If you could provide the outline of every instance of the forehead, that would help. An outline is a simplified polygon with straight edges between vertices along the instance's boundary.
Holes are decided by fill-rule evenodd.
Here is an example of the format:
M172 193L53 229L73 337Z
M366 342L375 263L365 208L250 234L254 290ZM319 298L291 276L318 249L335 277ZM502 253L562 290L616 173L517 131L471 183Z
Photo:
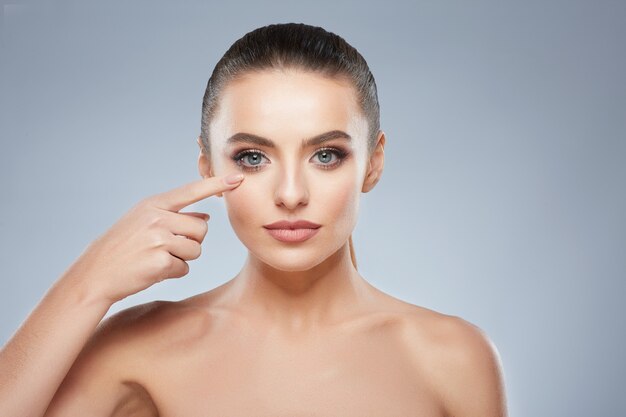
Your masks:
M249 73L243 77L227 84L221 94L218 113L212 123L211 137L215 140L222 142L234 133L242 132L251 133L270 138L276 142L297 141L328 131L337 129L345 131L354 137L361 136L365 123L357 103L356 92L348 80L336 78L330 78L310 72L290 69Z

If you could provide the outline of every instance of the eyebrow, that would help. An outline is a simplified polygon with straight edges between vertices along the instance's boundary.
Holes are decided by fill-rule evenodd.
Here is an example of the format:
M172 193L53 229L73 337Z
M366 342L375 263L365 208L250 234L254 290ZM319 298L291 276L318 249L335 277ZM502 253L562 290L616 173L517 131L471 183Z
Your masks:
M269 139L249 133L240 132L233 135L227 139L226 144L231 145L239 143L245 143L272 148L276 147L275 143ZM301 146L303 148L318 145L330 140L342 138L351 141L352 137L346 132L339 130L332 130L307 139L303 139Z

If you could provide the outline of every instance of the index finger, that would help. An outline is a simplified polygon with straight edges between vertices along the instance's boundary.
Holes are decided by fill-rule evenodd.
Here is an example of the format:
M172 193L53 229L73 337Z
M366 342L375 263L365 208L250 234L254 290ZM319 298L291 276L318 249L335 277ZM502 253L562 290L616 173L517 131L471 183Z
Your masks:
M237 187L244 178L243 174L235 174L231 175L225 175L217 177L209 177L194 181L177 188L155 195L149 199L156 207L176 212L189 205L196 202L218 193L230 190ZM239 175L240 179L234 181L234 183L228 183L226 179Z

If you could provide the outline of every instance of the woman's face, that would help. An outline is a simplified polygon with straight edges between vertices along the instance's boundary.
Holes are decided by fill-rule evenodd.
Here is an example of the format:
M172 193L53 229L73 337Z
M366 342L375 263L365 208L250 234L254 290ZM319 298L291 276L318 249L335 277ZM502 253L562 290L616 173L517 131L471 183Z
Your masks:
M224 194L228 217L236 234L249 251L265 263L279 270L294 271L310 269L323 261L346 243L356 224L360 197L369 163L366 144L367 123L357 106L356 94L349 82L331 79L309 72L290 70L252 73L227 85L220 98L219 109L211 124L211 158L210 167L214 176L241 171L245 176L243 182L236 188ZM313 236L301 242L284 242L272 236L264 226L281 220L305 220L322 225ZM328 132L336 132L329 141L305 142Z

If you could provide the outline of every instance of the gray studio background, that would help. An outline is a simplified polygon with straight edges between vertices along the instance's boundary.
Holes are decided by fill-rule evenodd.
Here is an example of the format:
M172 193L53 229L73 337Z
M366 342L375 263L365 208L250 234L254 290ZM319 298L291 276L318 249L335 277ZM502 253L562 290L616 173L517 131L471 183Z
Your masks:
M486 331L502 355L510 416L624 416L626 375L624 306L626 261L626 194L626 3L615 1L396 2L318 1L296 5L291 2L155 2L3 1L0 59L0 199L0 343L5 343L48 289L94 237L102 233L141 198L199 179L196 162L202 96L214 64L237 38L260 25L293 21L319 25L342 36L365 56L376 78L381 106L381 124L387 136L385 172L378 186L364 197L354 240L360 271L373 285L403 300L471 321ZM247 252L228 224L222 199L209 199L187 208L212 213L202 258L191 262L191 272L180 280L167 280L114 305L106 316L135 304L157 299L178 300L219 285L237 273Z

